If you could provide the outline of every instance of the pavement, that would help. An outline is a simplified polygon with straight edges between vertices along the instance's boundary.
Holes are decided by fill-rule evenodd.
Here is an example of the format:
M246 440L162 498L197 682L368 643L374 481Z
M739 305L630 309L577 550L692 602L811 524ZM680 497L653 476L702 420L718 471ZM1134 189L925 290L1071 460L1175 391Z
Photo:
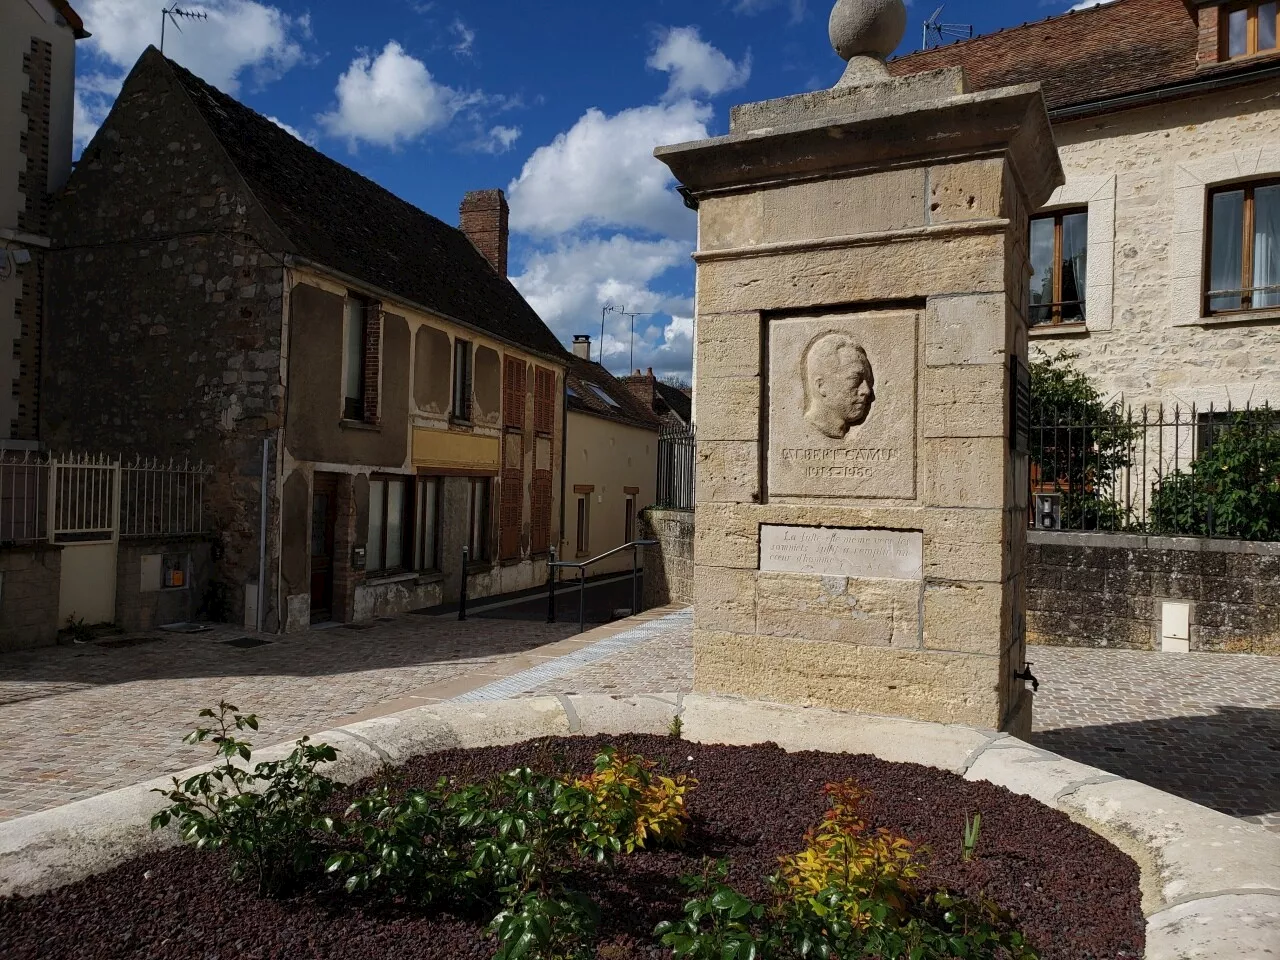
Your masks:
M58 648L0 657L0 821L178 770L204 759L204 753L180 745L198 710L223 698L262 716L261 744L430 703L468 702L560 694L646 694L686 692L692 689L692 612L668 607L575 635L577 622L545 624L545 599L527 621L474 613L464 624L452 616L404 615L359 629L333 628L242 649L221 642L251 635L223 628L190 637L157 633L125 638L122 644ZM1036 700L1034 744L1280 832L1280 658L1222 654L1169 654L1035 647L1030 656L1042 685Z

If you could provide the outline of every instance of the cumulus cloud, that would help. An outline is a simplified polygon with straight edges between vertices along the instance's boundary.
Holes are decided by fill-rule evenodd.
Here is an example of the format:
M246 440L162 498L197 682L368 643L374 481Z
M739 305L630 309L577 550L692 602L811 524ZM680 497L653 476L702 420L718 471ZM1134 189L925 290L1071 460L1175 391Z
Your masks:
M647 62L648 67L669 73L669 85L664 99L705 96L712 97L744 85L751 75L751 58L749 52L740 63L736 63L714 46L702 40L697 26L670 28L662 35L658 45Z
M309 17L286 14L277 7L251 0L204 0L190 9L208 14L208 20L185 24L181 33L169 23L165 32L165 53L216 87L235 95L247 78L256 83L269 82L296 65L304 57L303 43L310 35ZM127 72L149 43L160 44L160 5L150 0L82 0L75 5L92 36L78 45L84 68L76 80L74 135L76 145L83 148L107 115Z
M503 154L510 150L521 135L521 129L517 127L495 125L467 144L467 148L477 152L495 155Z
M314 145L314 138L303 134L298 129L274 116L269 114L266 119L273 123L288 133L295 138L305 143Z
M423 62L408 54L398 42L390 41L376 57L366 53L355 58L339 79L336 89L337 103L333 110L318 116L317 120L328 133L347 139L353 148L359 140L392 148L446 126L460 110L482 98L477 94L465 94L435 80Z
M551 236L582 227L640 228L664 235L689 236L696 224L671 187L674 181L669 169L651 155L657 145L705 138L712 111L708 105L688 99L669 103L632 108L610 116L592 107L568 131L557 136L551 144L538 148L509 187L513 228L536 235Z

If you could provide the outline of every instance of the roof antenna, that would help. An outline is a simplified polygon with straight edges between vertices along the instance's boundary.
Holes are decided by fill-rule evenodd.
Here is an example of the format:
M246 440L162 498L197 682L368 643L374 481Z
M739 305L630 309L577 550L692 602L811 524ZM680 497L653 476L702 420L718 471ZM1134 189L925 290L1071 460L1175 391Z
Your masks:
M194 20L207 20L209 15L205 12L194 12L181 9L176 2L172 6L162 9L162 26L160 52L164 52L166 22L171 21L177 30L181 33L179 18Z
M945 4L939 6L932 16L926 20L923 26L922 49L927 50L932 46L943 46L950 42L965 39L971 39L975 33L972 25L950 24L941 22L941 17Z

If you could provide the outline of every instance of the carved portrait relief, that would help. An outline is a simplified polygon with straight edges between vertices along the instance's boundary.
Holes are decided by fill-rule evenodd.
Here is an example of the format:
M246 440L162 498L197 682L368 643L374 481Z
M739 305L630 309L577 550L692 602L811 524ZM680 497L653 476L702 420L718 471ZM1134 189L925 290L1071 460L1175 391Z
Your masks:
M780 318L769 322L769 425L768 486L771 497L914 498L916 473L916 420L918 317L914 311L880 311L858 314L804 318Z
M827 333L815 338L806 349L802 359L802 376L805 392L805 419L822 434L833 439L844 439L852 427L860 426L867 420L875 400L873 369L865 349L851 338L841 333Z

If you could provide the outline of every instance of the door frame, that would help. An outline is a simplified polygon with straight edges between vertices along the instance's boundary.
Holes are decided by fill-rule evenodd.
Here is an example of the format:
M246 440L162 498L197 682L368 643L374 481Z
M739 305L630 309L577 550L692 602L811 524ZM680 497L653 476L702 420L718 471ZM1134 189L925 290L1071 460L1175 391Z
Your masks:
M337 475L316 473L312 479L310 521L312 528L308 543L309 557L309 570L310 614L312 623L323 622L333 618L335 598L335 584L337 516L338 479ZM317 575L315 559L326 555L314 553L316 542L314 526L316 522L316 501L318 496L327 496L328 500L324 521L326 525L327 567L324 573L324 590L318 601L315 591Z

